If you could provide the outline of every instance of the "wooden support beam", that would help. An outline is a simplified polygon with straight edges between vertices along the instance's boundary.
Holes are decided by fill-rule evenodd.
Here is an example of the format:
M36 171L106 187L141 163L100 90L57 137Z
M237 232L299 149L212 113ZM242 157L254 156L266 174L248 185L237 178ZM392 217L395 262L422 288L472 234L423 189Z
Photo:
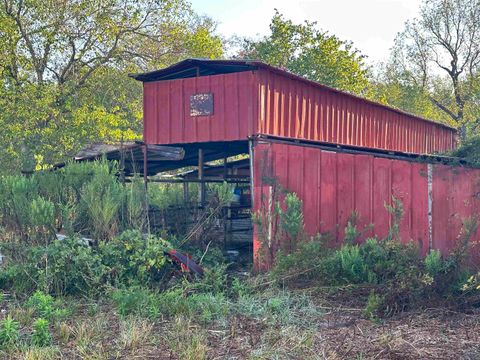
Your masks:
M198 151L198 180L200 181L199 192L199 202L200 206L204 206L205 204L205 190L204 173L204 153L203 149L200 148Z
M151 155L152 159L165 160L180 160L184 159L185 155L185 150L180 147L165 146L161 145L149 144L148 143L147 148L152 154Z
M148 152L147 145L144 145L143 150L143 171L144 183L145 189L147 189L148 183Z

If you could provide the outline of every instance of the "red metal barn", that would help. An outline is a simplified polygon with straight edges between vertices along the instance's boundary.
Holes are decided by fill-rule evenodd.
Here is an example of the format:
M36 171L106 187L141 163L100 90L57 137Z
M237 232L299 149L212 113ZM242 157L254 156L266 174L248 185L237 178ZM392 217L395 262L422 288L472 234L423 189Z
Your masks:
M252 61L200 60L190 59L161 70L132 76L144 83L144 141L147 145L166 145L184 148L185 158L177 164L156 159L155 168L168 170L177 167L199 165L198 178L202 185L206 180L204 162L220 159L242 153L249 154L253 212L260 211L270 192L272 177L287 190L296 192L303 201L305 226L308 233L331 232L340 243L348 217L355 211L359 214L360 226L375 224L364 236L385 236L392 220L385 207L395 197L402 200L405 212L400 229L403 241L416 240L424 253L431 248L437 248L446 253L453 247L464 219L478 214L477 198L480 193L480 170L444 165L446 158L420 155L439 153L456 148L456 131L450 127L387 107L316 83L263 63ZM258 254L259 238L257 230L253 235L254 255ZM150 174L145 157L145 175Z
M297 194L303 202L305 228L308 234L331 233L340 244L344 237L344 230L353 211L358 215L357 229L364 230L361 240L375 235L381 237L387 236L393 217L386 209L385 204L392 204L392 196L403 203L404 213L400 223L400 235L403 242L412 240L418 243L423 255L430 249L440 249L444 255L452 250L461 231L465 220L478 214L480 207L480 169L444 165L433 159L428 162L415 157L397 155L392 157L389 153L334 148L310 142L295 142L269 138L259 138L255 147L254 166L254 211L269 212L273 186L270 179L275 178L281 186ZM254 240L255 254L260 248L261 238L257 235ZM478 241L480 236L477 232L473 240Z
M446 151L455 147L455 131L450 127L424 119L333 89L259 62L239 61L228 61L186 60L165 69L134 76L144 82L144 141L148 144L171 144L245 140L251 135L262 134L332 143L423 154ZM201 95L211 101L212 109L201 114L192 110L192 102Z

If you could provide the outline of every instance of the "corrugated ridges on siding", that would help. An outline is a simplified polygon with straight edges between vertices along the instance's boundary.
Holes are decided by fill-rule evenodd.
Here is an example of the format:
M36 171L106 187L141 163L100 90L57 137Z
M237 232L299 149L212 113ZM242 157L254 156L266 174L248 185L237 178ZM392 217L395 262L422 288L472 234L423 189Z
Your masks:
M412 116L345 94L331 91L327 88L316 86L275 73L260 69L257 73L259 85L259 123L258 132L288 138L295 138L357 146L423 154L448 151L455 147L455 136L454 131L439 124Z

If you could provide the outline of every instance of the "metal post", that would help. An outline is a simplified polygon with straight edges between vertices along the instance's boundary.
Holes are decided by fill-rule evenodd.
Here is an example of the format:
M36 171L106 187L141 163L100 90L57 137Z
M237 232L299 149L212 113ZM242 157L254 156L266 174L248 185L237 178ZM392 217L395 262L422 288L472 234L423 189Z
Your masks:
M249 139L249 164L250 169L249 170L250 182L251 202L251 206L253 210L254 204L254 144L252 139Z
M203 149L200 148L198 151L198 178L200 182L199 191L199 205L203 207L205 204L205 192L204 171L204 153Z
M123 139L122 139L120 147L120 181L124 186L125 184L125 153Z
M250 181L251 203L251 209L253 215L254 205L254 188L255 190L254 183L254 144L253 139L250 138L248 144L249 142L249 171ZM253 248L254 248L252 245L252 250L251 257L253 260L254 264L256 263L255 254ZM255 226L256 226L253 222L253 232L252 243L254 242L255 232Z
M146 223L146 229L149 235L151 230L150 227L149 210L148 191L148 151L147 144L144 144L143 151L144 158L143 161L143 175L144 179L145 195L144 208Z
M223 207L222 212L224 224L224 250L228 249L227 248L228 235L229 227L229 210L230 204L227 204L229 205ZM223 176L225 182L227 179L228 172L227 161L227 155L225 154L223 161L223 167L224 165L223 172Z
M145 144L144 143L143 152L144 157L143 162L143 171L144 183L145 189L147 189L148 183L148 162L147 145Z
M429 253L433 248L433 165L431 164L427 164L427 174L428 204L428 228L429 248Z

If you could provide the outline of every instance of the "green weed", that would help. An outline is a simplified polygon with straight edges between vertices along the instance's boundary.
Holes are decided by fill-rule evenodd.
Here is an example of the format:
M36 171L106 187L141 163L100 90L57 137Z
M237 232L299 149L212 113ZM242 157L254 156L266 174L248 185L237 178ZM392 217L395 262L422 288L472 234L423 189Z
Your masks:
M39 347L43 347L47 346L51 344L52 340L49 329L49 324L48 320L42 318L38 318L33 324L32 344Z
M9 316L8 315L5 319L0 322L0 347L6 349L14 347L17 345L20 337L19 328L19 324L14 319Z

